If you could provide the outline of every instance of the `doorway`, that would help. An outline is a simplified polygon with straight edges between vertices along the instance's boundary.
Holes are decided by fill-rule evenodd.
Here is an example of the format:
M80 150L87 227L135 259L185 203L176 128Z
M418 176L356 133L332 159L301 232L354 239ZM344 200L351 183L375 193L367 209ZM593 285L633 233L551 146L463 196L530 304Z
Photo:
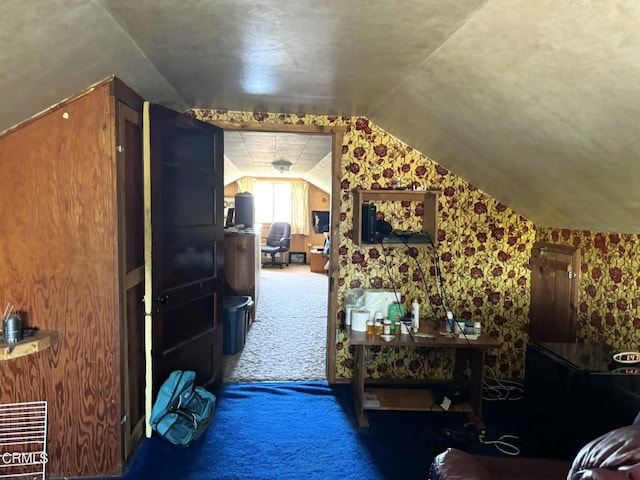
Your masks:
M328 293L328 276L311 272L308 265L293 264L283 269L265 268L261 270L259 285L259 294L255 318L248 332L244 348L232 355L224 355L224 382L303 381L315 381L326 380L326 332Z
M323 377L329 382L334 382L336 377L335 365L336 347L336 314L337 302L334 284L337 273L336 263L337 255L335 251L330 251L328 256L329 266L326 274L311 273L308 265L291 264L283 269L265 269L261 271L260 289L256 321L260 321L260 307L273 308L279 319L292 320L276 332L271 331L270 336L295 332L299 334L305 331L305 327L295 323L295 316L289 312L308 312L310 307L305 302L309 297L309 293L305 294L303 289L310 285L315 285L313 293L324 292L321 299L326 307L322 318L318 319L314 313L303 316L315 318L314 329L319 323L325 333L319 339L324 342L324 360L321 366L324 373ZM243 123L213 122L224 129L226 134L233 131L252 132L293 133L305 135L328 135L331 139L330 177L328 182L330 186L328 207L331 213L330 235L336 237L339 217L339 176L332 172L339 172L339 168L342 151L342 137L345 129L338 127L326 127L310 125L271 125L249 122ZM288 301L275 300L279 305L270 306L271 297L263 292L262 283L267 289L272 282L281 283L288 295ZM259 356L247 351L251 362L261 362L260 356L274 355L269 359L274 360L278 353L272 349L263 349ZM297 340L284 337L277 340L290 346L292 358L296 358L295 346ZM252 341L251 335L260 335L255 323L251 327L247 336L247 343ZM241 352L227 358L227 362L240 362ZM306 359L304 352L299 352L296 359L303 364ZM225 365L225 382L230 367ZM268 366L268 359L262 358ZM290 306L293 310L287 310Z

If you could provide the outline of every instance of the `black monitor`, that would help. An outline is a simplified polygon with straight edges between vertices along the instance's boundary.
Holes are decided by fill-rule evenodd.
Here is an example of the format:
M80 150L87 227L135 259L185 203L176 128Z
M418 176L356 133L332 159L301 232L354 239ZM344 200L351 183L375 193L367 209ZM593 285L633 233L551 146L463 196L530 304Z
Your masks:
M234 207L229 207L227 211L227 215L225 225L225 227L229 227L233 225L233 220L235 209Z

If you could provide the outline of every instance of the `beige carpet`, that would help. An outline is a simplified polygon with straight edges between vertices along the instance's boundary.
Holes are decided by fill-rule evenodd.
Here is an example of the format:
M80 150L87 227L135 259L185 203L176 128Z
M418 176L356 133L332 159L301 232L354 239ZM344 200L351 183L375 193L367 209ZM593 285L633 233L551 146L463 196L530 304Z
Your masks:
M326 339L328 288L328 276L317 273L311 273L309 265L291 265L282 269L274 268L265 268L261 270L256 318L247 335L245 346L241 351L233 355L225 355L225 382L250 382L316 380L326 380Z

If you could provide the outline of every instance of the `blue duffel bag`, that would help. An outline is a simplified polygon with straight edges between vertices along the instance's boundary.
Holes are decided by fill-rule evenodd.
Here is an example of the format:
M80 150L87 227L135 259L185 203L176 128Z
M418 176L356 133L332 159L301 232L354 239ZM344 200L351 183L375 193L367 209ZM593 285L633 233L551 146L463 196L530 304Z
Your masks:
M153 430L173 444L181 446L188 446L200 437L212 421L216 400L214 394L195 384L195 372L178 370L171 373L169 377L161 387L151 412L150 425Z

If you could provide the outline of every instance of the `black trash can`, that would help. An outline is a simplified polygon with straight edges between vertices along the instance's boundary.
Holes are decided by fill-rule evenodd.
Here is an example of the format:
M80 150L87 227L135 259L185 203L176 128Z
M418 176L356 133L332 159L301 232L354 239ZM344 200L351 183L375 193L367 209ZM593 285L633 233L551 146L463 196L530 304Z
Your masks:
M223 296L223 313L224 317L223 332L223 354L234 354L244 348L249 321L249 313L253 305L253 301L251 297L247 296Z

